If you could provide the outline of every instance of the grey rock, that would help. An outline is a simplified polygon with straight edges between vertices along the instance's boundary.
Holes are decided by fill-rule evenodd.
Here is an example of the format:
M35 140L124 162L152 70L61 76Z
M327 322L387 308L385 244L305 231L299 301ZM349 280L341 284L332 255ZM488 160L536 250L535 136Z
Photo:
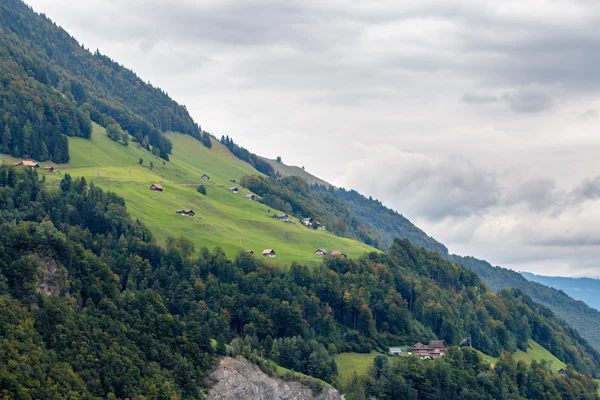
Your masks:
M297 382L288 382L270 376L261 371L258 367L245 360L228 357L224 357L220 362L216 370L211 374L210 379L214 382L207 395L208 400L237 399L268 400L342 400L343 398L338 391L330 387L325 387L319 394L314 395L312 389Z

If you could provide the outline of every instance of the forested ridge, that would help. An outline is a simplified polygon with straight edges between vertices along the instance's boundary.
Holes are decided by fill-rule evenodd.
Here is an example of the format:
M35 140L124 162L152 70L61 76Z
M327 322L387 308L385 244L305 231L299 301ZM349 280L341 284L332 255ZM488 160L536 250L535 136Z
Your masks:
M564 320L598 350L600 350L600 339L597 334L600 330L600 312L584 303L573 299L562 291L525 279L521 274L505 268L495 267L485 261L472 257L450 254L445 246L428 235L409 221L404 216L382 204L379 200L368 198L353 190L346 190L342 188L329 188L312 184L310 188L311 192L326 194L332 197L344 207L350 210L364 230L374 237L379 248L385 248L392 243L394 238L407 238L414 244L436 252L454 263L458 263L476 272L489 288L496 292L509 288L515 288L524 291L535 301L548 307L560 318ZM354 235L359 240L366 242L360 235ZM334 233L338 234L337 230L331 229Z
M162 158L167 159L172 149L171 143L162 133L170 130L189 134L206 143L207 136L193 120L185 107L178 104L161 90L142 81L137 75L98 52L92 53L84 48L65 31L43 15L37 14L20 0L3 0L0 4L0 136L0 151L19 157L26 157L63 163L69 160L67 139L61 135L88 137L91 133L91 119L104 126L117 123L132 136L148 142Z
M599 355L588 344L544 307L534 304L522 291L504 291L499 295L492 294L473 272L405 240L395 240L388 254L372 253L358 260L328 256L321 267L312 269L295 264L286 268L268 264L245 253L230 261L221 250L195 249L187 238L170 239L164 248L157 245L143 224L130 218L122 198L66 174L59 187L46 188L35 170L0 166L0 289L0 396L23 399L44 398L193 398L200 398L210 366L228 343L250 357L259 354L284 366L335 384L337 371L332 355L343 350L366 352L393 344L442 338L457 346L467 334L472 337L473 346L495 356L524 347L531 337L578 371L597 376L600 372ZM561 379L574 395L583 390L592 399L595 386L573 371L573 378L552 377L548 371L540 371L546 381ZM477 380L468 382L475 392L483 390L485 382ZM426 389L431 383L414 381L413 390ZM421 368L443 368L440 360ZM516 379L510 383L518 389L527 387ZM209 339L217 340L214 349Z

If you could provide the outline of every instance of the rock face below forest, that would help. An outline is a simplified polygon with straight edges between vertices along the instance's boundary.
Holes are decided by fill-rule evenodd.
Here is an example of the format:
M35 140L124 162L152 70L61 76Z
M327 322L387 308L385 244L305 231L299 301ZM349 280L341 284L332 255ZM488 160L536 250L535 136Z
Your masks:
M229 357L225 357L221 361L216 370L212 373L210 378L214 383L208 393L207 399L212 400L230 399L283 400L340 400L344 398L334 388L326 387L318 394L314 394L312 389L297 382L288 382L267 375L256 366L247 361Z

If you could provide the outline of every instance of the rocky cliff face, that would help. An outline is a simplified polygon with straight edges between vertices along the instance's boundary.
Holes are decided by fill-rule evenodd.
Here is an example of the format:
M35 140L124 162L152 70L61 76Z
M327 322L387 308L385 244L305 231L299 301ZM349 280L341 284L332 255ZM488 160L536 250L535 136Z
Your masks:
M211 375L211 379L214 383L208 393L207 399L212 400L230 399L275 400L339 400L343 399L339 392L329 387L324 388L321 392L315 395L311 389L297 382L287 382L280 379L271 377L264 373L256 366L244 360L227 357L220 361L218 368Z

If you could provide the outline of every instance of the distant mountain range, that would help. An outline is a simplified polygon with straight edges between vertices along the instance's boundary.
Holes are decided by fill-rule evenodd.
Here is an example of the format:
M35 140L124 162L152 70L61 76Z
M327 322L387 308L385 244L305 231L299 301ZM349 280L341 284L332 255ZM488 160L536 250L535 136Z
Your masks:
M526 272L521 272L522 275L529 280L535 282L563 291L571 297L584 302L597 310L600 310L600 280L591 278L576 278L564 277L546 276L538 275Z

